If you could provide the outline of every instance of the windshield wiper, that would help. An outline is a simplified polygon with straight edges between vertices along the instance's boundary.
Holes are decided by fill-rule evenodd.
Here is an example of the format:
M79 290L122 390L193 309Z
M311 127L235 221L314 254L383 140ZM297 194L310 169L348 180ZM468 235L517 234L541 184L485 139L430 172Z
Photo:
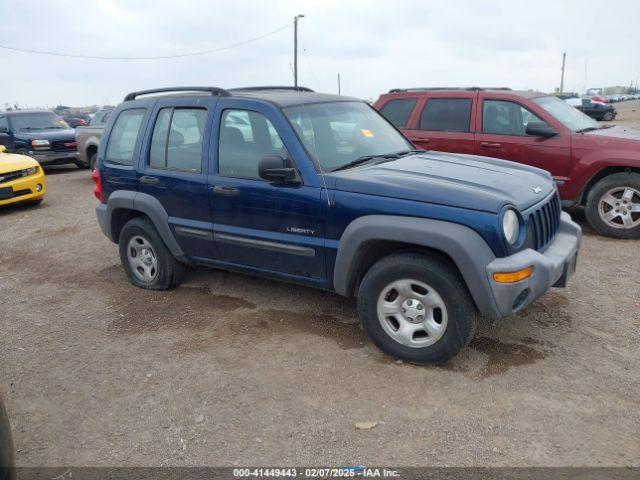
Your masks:
M330 171L334 172L351 168L362 164L375 159L395 159L400 158L400 155L395 153L389 153L391 154L369 155L363 156L349 162L345 164L335 168Z
M400 157L403 156L415 154L425 153L427 151L425 150L404 150L402 151L394 152L394 154L400 156Z
M591 131L597 130L601 128L602 127L596 127L590 126L592 127L588 127L581 129L577 130L576 133L585 133Z

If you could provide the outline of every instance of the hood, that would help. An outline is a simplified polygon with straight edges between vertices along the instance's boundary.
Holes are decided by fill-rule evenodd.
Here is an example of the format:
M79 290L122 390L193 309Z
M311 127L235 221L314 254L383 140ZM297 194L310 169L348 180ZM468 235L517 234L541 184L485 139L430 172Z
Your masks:
M326 178L334 189L452 206L495 213L499 212L505 204L511 204L523 210L540 201L555 189L555 185L549 173L543 170L503 160L472 155L453 154L431 151L426 153L409 156L375 165L368 165L327 174Z
M627 151L632 151L636 156L640 149L640 130L619 126L608 127L583 133L574 133L572 136L572 147L580 149L595 150L609 149L616 152Z
M0 174L28 168L39 166L38 162L30 157L23 155L0 153Z
M15 137L19 139L25 140L29 140L40 139L53 141L60 140L71 140L75 141L75 131L72 129L66 129L62 130L42 130L26 131L22 130L15 133Z

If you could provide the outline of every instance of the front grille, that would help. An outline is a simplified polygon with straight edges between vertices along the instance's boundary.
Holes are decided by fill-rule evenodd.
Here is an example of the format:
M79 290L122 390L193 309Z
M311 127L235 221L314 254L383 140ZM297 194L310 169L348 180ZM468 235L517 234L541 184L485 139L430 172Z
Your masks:
M9 182L19 178L25 177L29 175L28 169L25 169L21 170L4 173L0 173L0 184Z
M77 148L77 142L73 139L69 139L67 140L61 140L51 141L50 145L52 150L57 152L62 151L75 151Z
M532 208L528 214L528 220L527 218L528 228L527 243L533 248L538 251L543 251L555 237L560 225L561 204L557 192L543 203Z

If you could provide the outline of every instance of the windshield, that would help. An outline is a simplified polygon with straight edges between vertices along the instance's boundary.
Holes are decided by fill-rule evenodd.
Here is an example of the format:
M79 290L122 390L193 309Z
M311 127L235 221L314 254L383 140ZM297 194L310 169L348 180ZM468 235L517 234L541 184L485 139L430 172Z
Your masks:
M571 130L575 132L586 129L596 129L600 128L598 123L566 102L555 97L546 96L544 97L534 98L532 101L537 104L555 118Z
M383 155L414 148L406 139L377 112L363 102L332 102L330 103L311 104L285 108L284 112L307 150L320 165L323 171L331 171L362 157Z
M36 112L32 113L21 113L10 116L10 121L13 129L17 131L32 130L67 129L70 128L66 122L60 117L52 112Z

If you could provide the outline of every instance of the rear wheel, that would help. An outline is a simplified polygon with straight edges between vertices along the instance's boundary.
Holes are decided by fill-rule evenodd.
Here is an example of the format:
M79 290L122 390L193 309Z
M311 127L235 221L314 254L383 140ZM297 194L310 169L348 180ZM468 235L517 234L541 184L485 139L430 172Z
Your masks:
M599 233L610 237L632 239L640 238L640 174L634 173L617 173L600 180L590 191L588 195L585 210L586 217L591 227Z
M96 166L97 157L97 153L93 153L90 157L89 162L89 167L91 170L91 171L95 170Z
M476 309L464 282L453 265L443 259L420 254L402 253L383 258L368 271L361 284L358 297L359 314L362 325L376 345L383 351L391 356L416 363L441 364L449 360L467 346L474 334L476 325Z
M175 259L162 240L151 222L147 218L138 217L127 222L122 229L119 239L119 252L123 266L131 283L142 288L157 290L171 289L181 283L185 273L185 265Z

